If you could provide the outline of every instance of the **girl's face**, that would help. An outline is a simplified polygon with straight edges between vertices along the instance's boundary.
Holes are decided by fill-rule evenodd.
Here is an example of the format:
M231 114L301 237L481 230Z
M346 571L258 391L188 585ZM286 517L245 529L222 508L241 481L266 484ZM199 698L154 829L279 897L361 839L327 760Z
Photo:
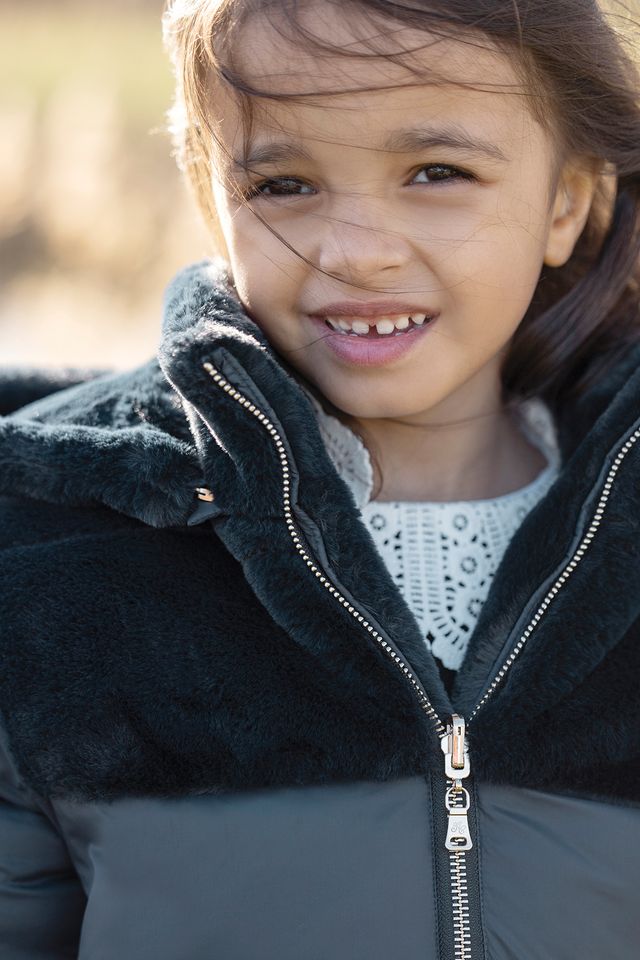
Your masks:
M454 40L438 41L409 27L390 32L389 49L418 48L409 61L482 89L430 83L385 60L312 55L292 46L257 18L244 27L237 54L242 74L259 89L312 93L311 102L259 100L248 150L250 172L222 164L214 175L214 191L236 289L247 312L260 325L277 351L341 410L356 418L395 418L423 423L490 412L499 404L500 365L505 349L530 303L544 261L557 266L567 259L586 219L594 183L576 179L572 204L563 186L552 185L556 160L549 139L530 113L517 75L503 54ZM321 3L307 13L307 25L332 44L353 44L358 35L334 5ZM241 162L244 148L240 111L227 91L215 94L221 136L230 155ZM223 182L228 174L251 199L243 206ZM264 218L308 263L272 234L254 214ZM326 95L335 89L356 90L336 96Z

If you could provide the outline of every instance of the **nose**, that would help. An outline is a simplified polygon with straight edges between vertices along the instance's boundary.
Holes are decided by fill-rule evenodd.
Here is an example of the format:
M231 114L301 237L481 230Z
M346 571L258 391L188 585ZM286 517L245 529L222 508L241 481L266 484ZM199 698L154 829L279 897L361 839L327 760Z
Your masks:
M369 283L383 273L402 268L410 256L409 243L402 233L401 225L395 225L393 216L379 203L347 203L327 214L324 228L320 234L317 261L321 269L354 285Z

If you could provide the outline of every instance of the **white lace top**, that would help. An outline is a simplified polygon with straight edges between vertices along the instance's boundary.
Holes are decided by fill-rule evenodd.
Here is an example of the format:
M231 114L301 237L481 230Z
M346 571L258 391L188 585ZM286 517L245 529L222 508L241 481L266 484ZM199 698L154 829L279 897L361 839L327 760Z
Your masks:
M369 454L359 438L339 421L325 413L315 399L309 395L318 415L319 427L329 454L340 474L350 487L365 523L379 552L418 623L427 644L444 667L453 671L460 666L494 575L512 537L526 515L547 492L559 470L559 456L553 421L547 408L539 401L530 401L522 407L522 431L546 454L547 465L534 481L521 489L493 499L451 502L383 502L371 500L373 476Z

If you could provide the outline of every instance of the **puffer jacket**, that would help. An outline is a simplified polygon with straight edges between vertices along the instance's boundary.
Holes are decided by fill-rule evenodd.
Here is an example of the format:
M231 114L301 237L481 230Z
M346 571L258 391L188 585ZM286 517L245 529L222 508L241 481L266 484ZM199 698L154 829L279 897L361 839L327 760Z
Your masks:
M350 492L328 457L309 398L235 300L219 264L205 260L181 271L166 291L164 325L157 357L126 373L68 374L64 381L4 372L4 417L0 418L0 957L4 960L534 960L634 960L640 950L640 348L634 348L556 423L563 464L555 484L523 521L499 567L452 689L447 691L415 620L374 547Z

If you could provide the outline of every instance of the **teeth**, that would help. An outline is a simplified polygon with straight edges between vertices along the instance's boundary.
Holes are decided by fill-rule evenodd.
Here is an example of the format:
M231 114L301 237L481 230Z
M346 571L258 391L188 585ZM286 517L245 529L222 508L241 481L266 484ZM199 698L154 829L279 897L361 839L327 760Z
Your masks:
M370 329L369 324L364 321L360 320L354 320L351 324L351 328L355 334L368 334Z
M411 322L415 325L422 326L427 318L427 314L416 314L411 316L380 317L373 325L361 319L350 320L342 317L325 317L326 321L334 330L355 335L369 335L375 325L378 335L389 335L396 331L403 331L408 329Z
M389 319L383 319L376 322L376 329L379 335L387 335L392 333L395 328L394 323ZM407 325L408 327L408 320Z

